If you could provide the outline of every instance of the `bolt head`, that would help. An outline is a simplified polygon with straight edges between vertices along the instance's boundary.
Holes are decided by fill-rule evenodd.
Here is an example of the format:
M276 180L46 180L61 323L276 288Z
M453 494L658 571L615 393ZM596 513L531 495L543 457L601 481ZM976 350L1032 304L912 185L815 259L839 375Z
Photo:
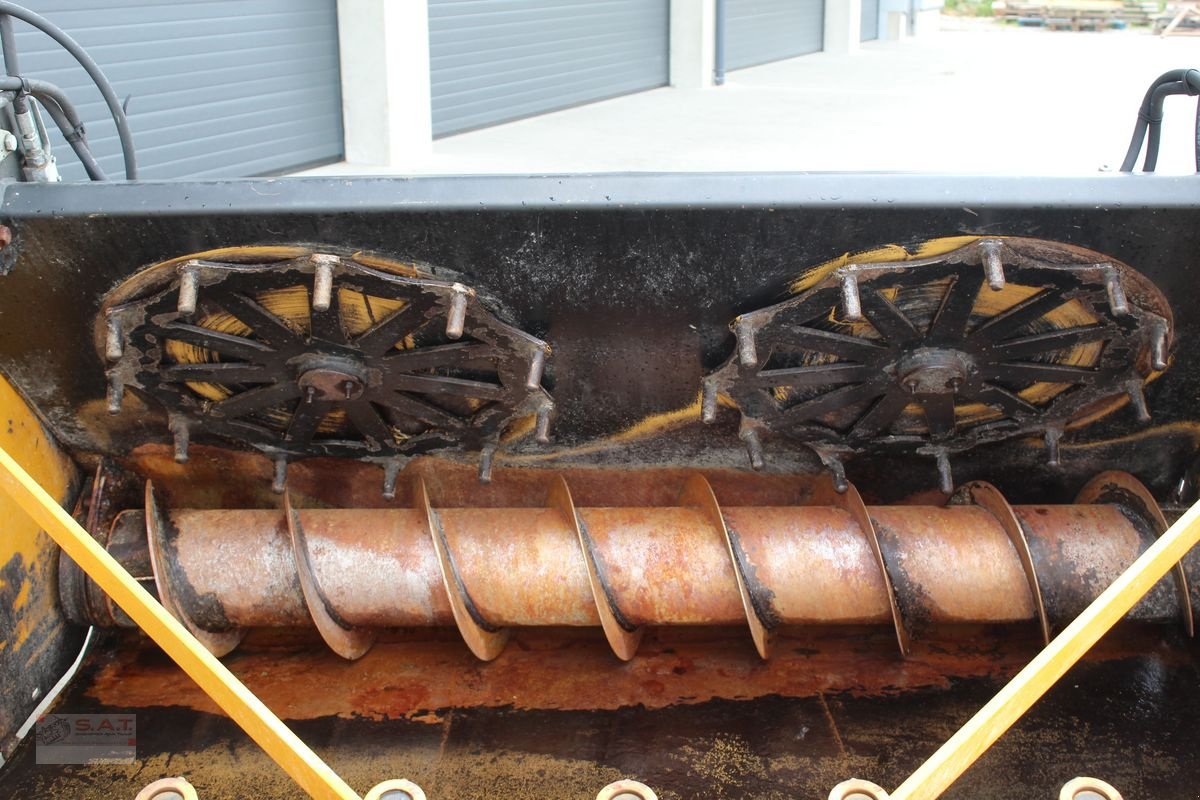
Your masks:
M305 392L308 398L333 401L351 401L361 397L366 387L360 377L336 369L314 368L299 375L298 384Z
M947 349L923 348L907 355L896 365L900 381L906 390L914 394L952 394L958 392L972 370L972 365L969 357L958 351Z

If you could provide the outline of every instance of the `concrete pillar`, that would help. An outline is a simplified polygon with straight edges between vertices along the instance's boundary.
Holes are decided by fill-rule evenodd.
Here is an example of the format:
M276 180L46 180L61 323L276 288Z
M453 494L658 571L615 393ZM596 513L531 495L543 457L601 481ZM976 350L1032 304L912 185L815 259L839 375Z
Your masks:
M844 54L857 51L860 46L862 4L861 0L824 0L824 52Z
M715 35L715 0L670 0L669 66L671 87L679 88L705 88L713 86Z
M425 0L337 0L345 154L346 162L392 166L401 166L428 155L432 148L428 11Z

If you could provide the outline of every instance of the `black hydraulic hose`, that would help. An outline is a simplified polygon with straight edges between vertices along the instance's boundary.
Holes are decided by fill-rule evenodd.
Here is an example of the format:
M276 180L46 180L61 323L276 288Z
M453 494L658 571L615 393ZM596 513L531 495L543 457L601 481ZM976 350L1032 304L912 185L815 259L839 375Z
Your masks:
M25 91L43 101L43 105L48 100L58 105L71 121L73 128L83 128L83 124L74 107L64 92L57 86L48 82L34 79L24 79L12 77L1 77L0 82L0 90L7 91L21 92Z
M3 58L5 67L8 74L15 76L20 73L14 33L11 19L5 14L0 20L0 44L3 48Z
M1163 113L1163 105L1166 96L1180 94L1192 96L1200 95L1200 70L1188 69L1183 71L1179 84L1169 84L1157 87L1152 103L1146 160L1143 167L1143 172L1153 172L1156 166ZM1197 106L1195 158L1196 170L1200 174L1200 101Z
M1163 84L1154 89L1147 121L1148 125L1146 140L1146 155L1143 164L1143 172L1150 173L1156 169L1158 154L1159 154L1164 101L1168 96L1190 94L1188 85L1181 80L1176 82Z
M1142 143L1145 137L1147 126L1147 122L1139 115L1125 158L1120 168L1120 172L1132 172L1136 163L1137 158L1141 150Z
M85 139L81 135L69 136L68 133L71 129L69 120L60 107L53 103L43 101L43 105L48 113L63 133L66 140L83 166L90 180L97 181L105 181L109 179L93 155Z
M3 49L4 66L9 78L0 79L0 88L13 93L14 111L27 110L25 95L26 90L39 99L84 167L85 171L91 180L107 180L106 175L95 159L86 141L83 123L67 96L57 87L47 82L21 79L14 31L11 17L6 14L0 14L0 45Z
M1195 130L1195 160L1196 172L1200 174L1200 99L1197 103ZM1194 69L1188 69L1185 75L1184 80L1191 90L1190 94L1195 94L1200 95L1200 70Z
M1139 109L1137 122L1124 160L1121 167L1120 172L1132 172L1134 168L1150 123L1151 109L1155 91L1162 85L1181 82L1191 70L1181 69L1169 71L1158 77L1151 85L1145 94L1141 105Z
M126 179L137 180L137 167L132 135L124 109L113 88L98 65L74 39L44 17L7 0L0 0L0 15L10 15L27 23L40 30L69 52L84 69L100 91L116 126L122 149ZM10 48L5 46L6 60ZM0 34L4 24L0 23Z
M89 178L94 181L106 181L107 177L92 153L84 136L82 125L77 125L69 114L51 98L47 96L35 95L59 128L68 143L83 166Z
M61 107L54 103L43 98L39 98L47 112L62 132L66 140L82 164L89 178L94 181L106 181L107 177L103 170L95 159L82 135L78 133Z
M19 63L18 59L15 36L11 17L4 13L0 18L0 46L3 50L3 58L6 74L15 77L20 75ZM19 90L13 101L14 111L23 112L27 109L27 102Z
M106 175L95 159L86 141L84 125L76 110L63 91L53 84L38 80L5 77L0 79L0 90L9 90L17 92L17 96L23 96L23 92L27 91L41 102L43 106L59 128L64 137L83 165L90 179L95 180L107 180Z

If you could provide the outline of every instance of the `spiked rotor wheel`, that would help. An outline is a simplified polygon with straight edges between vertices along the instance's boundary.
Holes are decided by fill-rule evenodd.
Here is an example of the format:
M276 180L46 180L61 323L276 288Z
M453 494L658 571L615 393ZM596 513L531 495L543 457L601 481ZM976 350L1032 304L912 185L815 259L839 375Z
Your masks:
M167 409L179 459L184 461L192 434L211 434L251 445L281 460L313 454L386 461L449 446L484 451L485 465L503 430L518 417L537 414L539 438L545 439L552 403L540 384L547 345L500 321L480 304L474 291L460 284L403 275L347 257L311 254L285 260L251 264L192 260L168 272L166 285L106 309L105 318L111 410L117 409L124 385L156 398Z
M1101 415L1129 397L1140 419L1148 417L1141 388L1150 372L1165 369L1171 318L1165 301L1153 286L1133 270L1078 248L1027 239L984 239L941 256L911 261L850 264L829 271L792 299L739 317L733 326L739 347L733 358L705 381L705 417L713 419L719 393L733 399L743 414L742 432L756 465L761 464L759 430L777 433L814 446L822 456L898 447L934 455L944 468L946 456L991 441L1031 434L1045 436L1052 462L1057 462L1057 442L1066 427Z

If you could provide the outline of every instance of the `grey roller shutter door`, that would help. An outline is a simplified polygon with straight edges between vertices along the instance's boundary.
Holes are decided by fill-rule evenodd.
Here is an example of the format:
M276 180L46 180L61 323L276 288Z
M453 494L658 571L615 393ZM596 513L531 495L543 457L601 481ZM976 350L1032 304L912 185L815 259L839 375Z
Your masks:
M861 40L865 41L878 39L879 15L879 0L862 0L861 36Z
M669 79L669 0L429 0L433 133L438 136L468 130L592 101L665 85Z
M207 0L203 1L151 0L117 3L110 0L41 0L32 4L37 12L72 35L97 61L122 99L130 95L129 117L139 158L141 179L239 177L281 172L300 166L339 159L343 154L336 0ZM124 177L116 131L98 91L70 56L47 37L16 20L20 66L24 75L52 81L67 91L87 125L89 141L110 178ZM57 138L55 152L66 180L85 178L67 145Z
M728 69L736 69L820 51L823 47L824 0L727 0L726 23L726 64Z

